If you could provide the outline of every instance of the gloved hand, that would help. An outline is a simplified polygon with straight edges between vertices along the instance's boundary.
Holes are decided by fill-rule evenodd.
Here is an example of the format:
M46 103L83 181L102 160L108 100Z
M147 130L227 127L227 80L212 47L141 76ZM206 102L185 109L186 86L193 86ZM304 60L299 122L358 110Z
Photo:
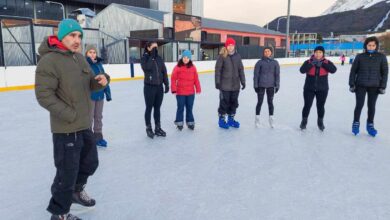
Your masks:
M356 89L356 87L355 86L351 86L349 90L351 91L349 92L355 93Z
M318 67L318 68L322 66L322 61L317 61L316 63L316 67Z
M168 93L170 89L169 86L169 84L168 86L166 85L165 84L165 89L164 93Z
M378 91L378 93L383 95L384 94L386 93L386 89L382 88L379 88Z
M172 95L173 93L175 96L176 92L177 91L172 91Z
M107 103L108 102L112 101L112 98L106 98Z
M220 90L221 89L220 84L216 84L216 89Z
M316 66L318 62L317 60L311 60L311 64L314 66Z
M254 88L255 92L258 93L260 92L260 88Z
M278 93L279 89L279 87L275 87L275 94Z
M246 88L246 84L244 82L242 85L242 90L244 90Z

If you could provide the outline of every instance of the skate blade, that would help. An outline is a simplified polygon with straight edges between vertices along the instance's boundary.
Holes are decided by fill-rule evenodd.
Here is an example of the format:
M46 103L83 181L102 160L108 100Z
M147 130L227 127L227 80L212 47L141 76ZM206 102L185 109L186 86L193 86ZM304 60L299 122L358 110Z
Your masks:
M79 204L73 203L71 207L71 213L75 215L79 215L95 210L95 206L90 207L86 207Z

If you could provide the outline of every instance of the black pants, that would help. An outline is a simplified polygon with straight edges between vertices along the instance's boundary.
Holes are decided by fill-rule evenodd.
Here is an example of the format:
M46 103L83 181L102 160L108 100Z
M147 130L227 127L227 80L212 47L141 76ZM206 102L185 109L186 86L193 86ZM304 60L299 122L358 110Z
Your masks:
M325 112L325 105L328 94L328 92L327 90L323 91L316 91L308 90L304 90L304 107L302 113L302 117L304 118L308 118L314 99L315 98L316 98L316 102L318 118L324 118Z
M220 115L227 115L225 114L231 115L235 115L236 113L236 111L239 105L238 100L239 95L239 91L220 91L220 103L219 107L218 112Z
M69 212L72 201L72 194L74 191L76 185L85 185L89 176L93 175L97 168L99 163L97 150L94 136L92 130L84 130L79 132L67 134L53 134L54 152L54 159L56 170L56 175L53 183L51 187L52 196L47 210L51 213L57 215L65 214Z
M272 86L271 88L260 88L260 90L257 94L258 100L256 108L256 115L260 115L261 108L262 106L265 93L267 94L267 98L269 113L269 115L273 115L274 113L274 109L273 100L275 92L275 90Z
M378 96L378 88L374 87L357 87L355 92L356 98L356 105L354 113L354 121L356 122L360 122L360 120L361 112L364 106L366 94L367 94L368 98L368 103L367 101L368 109L368 116L367 123L374 123L374 119L375 113L376 103Z
M145 114L145 122L146 126L151 126L151 119L152 109L154 112L154 120L156 125L160 125L160 110L162 103L164 95L163 85L155 85L157 86L151 85L145 85L144 88L144 95L146 107Z

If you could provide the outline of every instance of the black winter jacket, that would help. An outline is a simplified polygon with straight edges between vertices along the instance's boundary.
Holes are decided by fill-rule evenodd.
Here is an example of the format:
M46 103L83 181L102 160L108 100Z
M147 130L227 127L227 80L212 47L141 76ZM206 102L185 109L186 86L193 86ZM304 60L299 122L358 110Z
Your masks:
M306 78L304 88L305 90L318 91L325 91L329 90L328 76L329 74L327 73L335 73L337 70L336 66L330 61L326 59L321 60L322 65L319 67L313 64L314 60L313 56L312 58L304 62L300 69L300 73L306 74Z
M169 87L169 83L167 74L167 70L165 64L163 60L160 56L154 57L147 52L145 52L141 60L141 66L144 72L144 83L148 85L161 85L164 83L165 87Z
M357 55L353 63L350 74L349 83L350 87L356 86L367 87L376 87L385 89L387 85L388 73L388 62L386 57L384 54L377 52L371 54L367 52Z

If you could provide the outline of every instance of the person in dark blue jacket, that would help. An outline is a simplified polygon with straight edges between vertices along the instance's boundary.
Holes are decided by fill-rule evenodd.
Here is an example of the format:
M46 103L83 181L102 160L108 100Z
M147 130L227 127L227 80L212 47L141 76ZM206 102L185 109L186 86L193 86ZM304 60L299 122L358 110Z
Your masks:
M91 113L91 119L92 127L95 137L97 146L103 147L107 147L107 141L103 138L103 134L102 130L103 124L102 122L103 114L104 98L107 102L112 100L111 95L111 91L109 85L103 90L97 91L91 93L92 106ZM105 73L102 63L103 60L97 56L97 48L92 45L87 45L86 50L86 57L89 64L94 73L97 75L101 73Z

